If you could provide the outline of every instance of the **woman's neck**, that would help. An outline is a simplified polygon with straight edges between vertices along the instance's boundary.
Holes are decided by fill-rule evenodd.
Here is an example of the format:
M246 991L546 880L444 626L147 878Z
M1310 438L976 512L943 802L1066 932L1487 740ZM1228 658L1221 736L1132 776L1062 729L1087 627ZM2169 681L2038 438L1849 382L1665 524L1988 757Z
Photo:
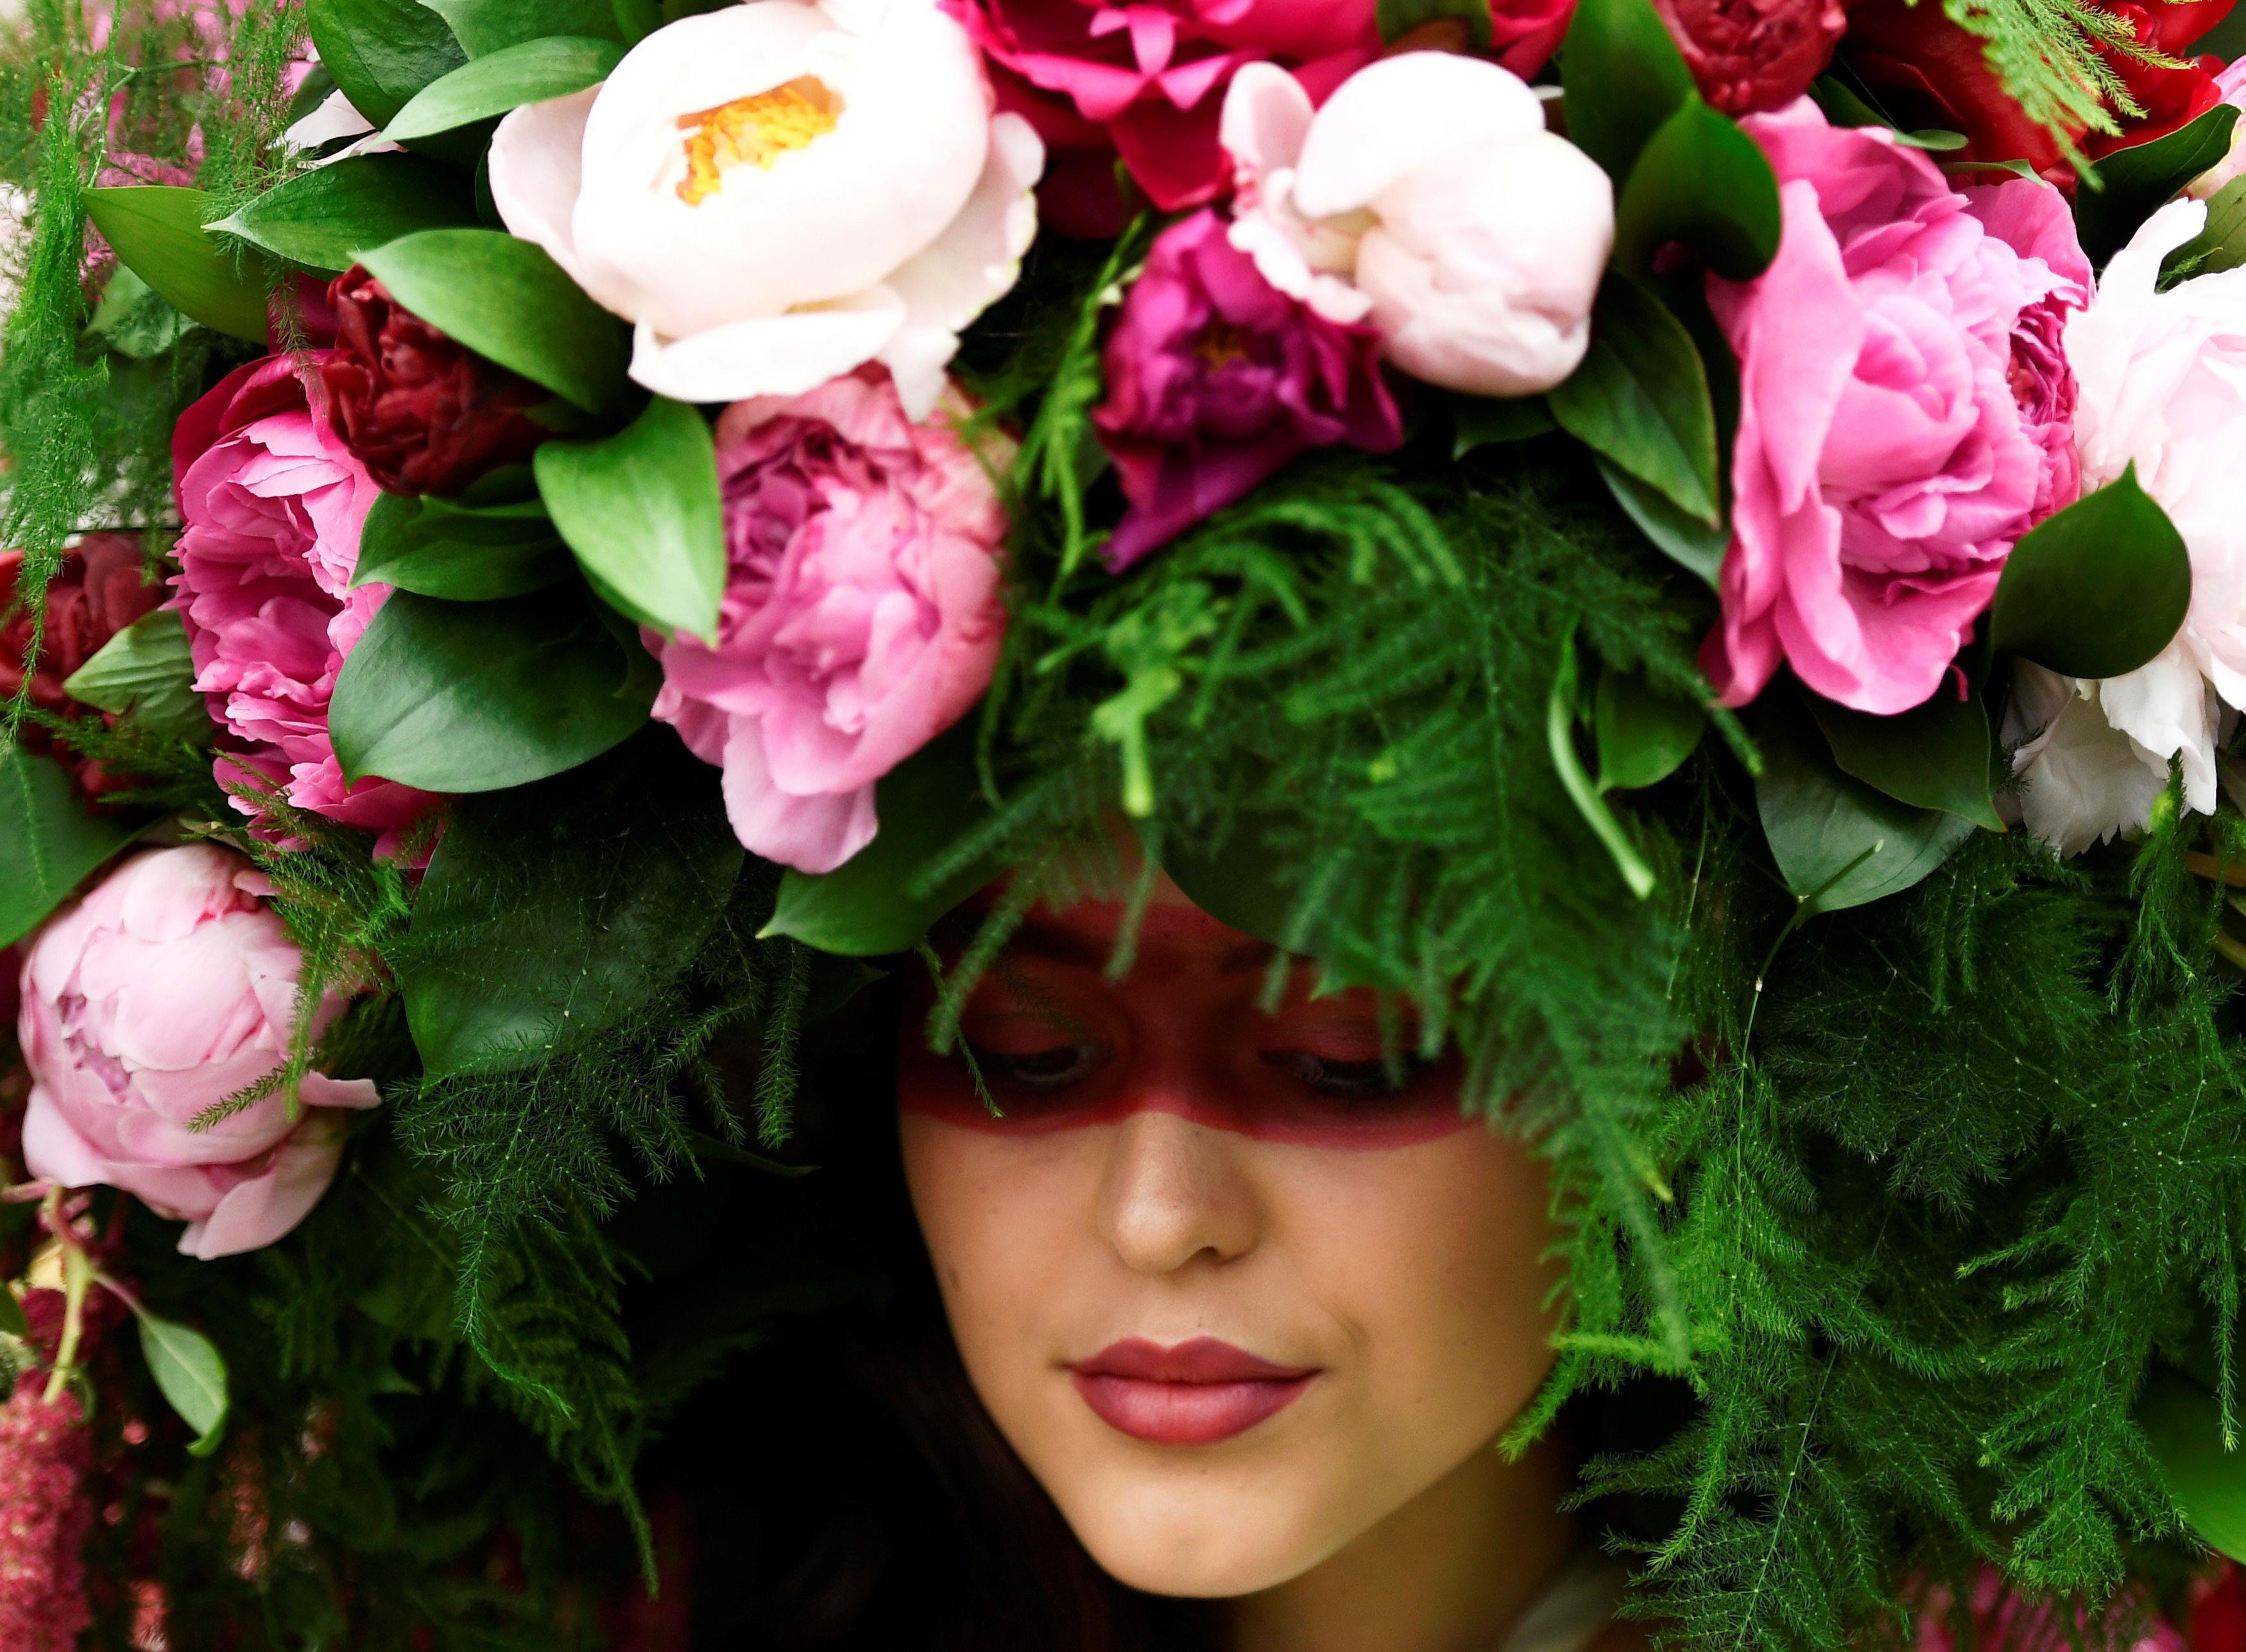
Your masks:
M1228 1642L1234 1652L1494 1652L1512 1626L1549 1586L1576 1547L1574 1524L1558 1507L1568 1488L1567 1464L1555 1443L1547 1440L1514 1462L1487 1447L1338 1553L1286 1584L1230 1602Z

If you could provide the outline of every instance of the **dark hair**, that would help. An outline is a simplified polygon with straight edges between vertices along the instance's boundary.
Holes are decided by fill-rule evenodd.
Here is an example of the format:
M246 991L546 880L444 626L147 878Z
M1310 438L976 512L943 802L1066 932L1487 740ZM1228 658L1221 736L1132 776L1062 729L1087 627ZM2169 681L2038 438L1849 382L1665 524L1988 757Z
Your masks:
M766 1276L774 1251L793 1258L807 1312L784 1318L747 1361L675 1422L655 1459L660 1480L684 1493L695 1511L694 1646L784 1652L1191 1652L1217 1646L1214 1610L1201 1603L1156 1599L1124 1587L1099 1570L988 1416L959 1361L905 1188L896 1142L893 1060L898 993L884 986L824 1031L806 1068L814 1076L789 1157L819 1168L794 1182L744 1172L730 1191L726 1245L736 1256L752 1249Z

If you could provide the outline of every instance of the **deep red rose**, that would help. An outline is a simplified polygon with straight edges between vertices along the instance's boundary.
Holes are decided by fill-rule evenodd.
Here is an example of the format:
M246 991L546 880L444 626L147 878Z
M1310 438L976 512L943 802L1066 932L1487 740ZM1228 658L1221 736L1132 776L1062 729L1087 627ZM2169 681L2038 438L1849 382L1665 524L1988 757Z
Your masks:
M493 469L524 460L553 430L528 416L529 410L553 399L541 387L470 351L404 308L364 267L355 265L335 281L328 294L336 318L335 345L320 365L335 433L384 490L400 495L455 495Z
M2072 188L2075 177L2057 136L2028 118L1988 65L1983 42L1948 18L1937 0L1854 0L1849 8L1849 61L1906 124L1938 126L1963 133L1969 140L1965 157L1983 160L2021 160L2060 187ZM2145 113L2124 120L2120 134L2072 133L2086 155L2098 156L2165 135L2214 107L2221 98L2212 76L2221 65L2215 58L2187 59L2183 67L2168 69L2101 46L2100 51ZM2129 22L2141 44L2175 58L2226 16L2235 0L2158 0L2141 5L2106 0L2106 10Z
M46 590L44 633L31 678L31 703L58 716L72 716L84 711L62 686L118 631L155 608L165 595L160 588L144 581L141 542L132 534L90 534L67 556ZM56 746L51 732L26 720L19 729L21 742L31 751L52 751L89 795L97 795L126 784L90 760ZM0 625L0 702L13 697L23 681L34 626L29 612L16 612ZM0 551L0 616L14 608L23 551Z
M1798 99L1826 68L1849 22L1842 0L1652 0L1678 44L1702 95L1715 107L1732 116L1780 107Z

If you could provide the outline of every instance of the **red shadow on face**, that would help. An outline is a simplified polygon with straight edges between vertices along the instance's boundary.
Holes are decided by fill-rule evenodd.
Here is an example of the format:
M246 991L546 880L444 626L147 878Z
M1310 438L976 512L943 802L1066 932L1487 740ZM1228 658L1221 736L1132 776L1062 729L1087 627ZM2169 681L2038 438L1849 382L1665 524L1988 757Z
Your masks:
M1315 966L1297 965L1276 1010L1266 1014L1259 1004L1274 949L1188 905L1158 905L1145 915L1133 969L1121 982L1105 978L1123 910L1114 902L1084 902L1062 912L1035 912L969 1000L960 1026L966 1053L939 1057L924 1047L922 1014L904 1018L897 1088L902 1109L983 1131L1024 1137L1117 1123L1140 1112L1167 1112L1207 1127L1267 1141L1323 1148L1371 1150L1426 1143L1464 1128L1455 1057L1432 1063L1406 1061L1401 1084L1395 1083L1377 997L1369 988L1314 998ZM1394 1044L1409 1052L1419 1031L1407 1008L1394 1027ZM998 1111L994 1115L975 1087L978 1069ZM924 1013L934 988L923 986L920 1007Z

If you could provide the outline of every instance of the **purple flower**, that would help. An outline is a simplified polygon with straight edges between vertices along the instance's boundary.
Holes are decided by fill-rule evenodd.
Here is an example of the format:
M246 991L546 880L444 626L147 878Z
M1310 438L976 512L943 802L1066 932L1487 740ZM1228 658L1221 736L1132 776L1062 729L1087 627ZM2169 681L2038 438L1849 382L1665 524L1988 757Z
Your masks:
M1204 210L1167 229L1154 243L1145 270L1126 294L1104 354L1109 394L1094 415L1131 508L1105 549L1106 563L1120 572L1195 522L1241 499L1306 448L1341 442L1380 453L1401 443L1401 420L1378 371L1378 333L1369 326L1331 321L1267 283L1249 256L1230 245L1223 221Z

